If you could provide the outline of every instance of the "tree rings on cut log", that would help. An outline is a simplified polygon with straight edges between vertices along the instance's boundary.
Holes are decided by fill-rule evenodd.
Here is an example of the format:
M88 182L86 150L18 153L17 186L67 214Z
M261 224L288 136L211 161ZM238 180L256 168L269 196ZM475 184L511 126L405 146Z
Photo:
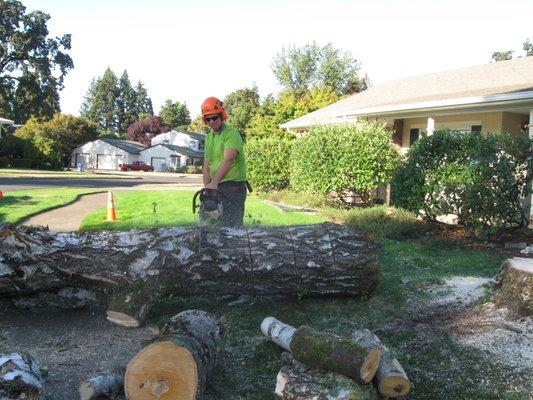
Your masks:
M370 382L373 378L379 366L381 349L376 348L369 351L361 346L351 338L338 336L319 332L307 327L300 327L294 332L290 345L290 349L295 359L298 361L313 367L321 368L326 370L339 373L355 379L359 379L364 383Z
M129 362L125 378L125 393L127 399L136 400L176 400L195 399L198 385L198 370L193 356L189 350L177 343L171 341L155 342L144 348Z
M510 311L519 316L529 316L533 315L533 259L527 258L513 258L507 260L503 263L495 285L496 291L494 298L494 302L497 307L507 307Z

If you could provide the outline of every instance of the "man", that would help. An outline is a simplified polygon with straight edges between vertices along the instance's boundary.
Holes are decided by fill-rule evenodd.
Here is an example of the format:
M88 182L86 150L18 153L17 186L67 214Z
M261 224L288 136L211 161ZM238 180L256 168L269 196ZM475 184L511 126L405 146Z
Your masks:
M246 178L246 169L243 151L243 141L238 131L225 122L228 117L221 101L214 97L209 97L202 103L201 112L204 123L211 128L212 132L207 135L204 150L203 181L205 188L217 189L225 195L222 196L223 214L221 224L223 226L239 227L243 226L244 208L247 193Z

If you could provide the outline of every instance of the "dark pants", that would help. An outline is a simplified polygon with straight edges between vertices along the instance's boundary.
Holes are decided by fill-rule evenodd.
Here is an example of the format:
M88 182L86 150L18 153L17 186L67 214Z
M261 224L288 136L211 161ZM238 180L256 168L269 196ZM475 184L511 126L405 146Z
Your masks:
M218 190L224 194L222 197L223 213L221 226L232 227L243 227L244 208L247 192L246 182L227 181L229 182L223 182L218 185Z

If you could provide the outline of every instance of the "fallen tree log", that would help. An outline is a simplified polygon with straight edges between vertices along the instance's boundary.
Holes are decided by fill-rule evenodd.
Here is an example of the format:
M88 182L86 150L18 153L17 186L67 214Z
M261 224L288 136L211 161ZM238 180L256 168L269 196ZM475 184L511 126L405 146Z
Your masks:
M411 386L410 382L403 368L396 358L391 353L389 349L383 345L377 336L367 329L362 330L356 330L352 332L352 338L359 344L368 350L375 348L381 348L381 356L374 380L378 389L379 393L387 397L392 397L405 396L409 393Z
M79 388L80 400L94 400L104 398L109 399L117 397L124 393L124 378L123 374L109 374L105 375L100 375L81 382Z
M512 258L506 260L502 265L494 286L496 290L494 296L493 300L497 308L507 307L515 316L529 316L533 315L533 259L527 258Z
M297 361L287 352L283 352L281 357L282 365L276 379L275 395L281 400L377 400L378 397L375 389L372 385L361 386L351 379L344 376L345 375L325 371L309 367Z
M44 385L39 366L28 353L13 353L11 354L0 354L0 399L24 399L31 400L40 399L44 392Z
M170 294L177 295L211 294L215 295L296 296L358 296L371 294L379 280L377 257L378 245L359 233L335 224L325 223L320 225L279 228L223 229L212 231L201 228L167 228L149 231L64 233L55 233L42 229L4 225L0 229L0 297L34 297L41 293L57 294L63 288L84 289L93 294L97 301L110 303L111 318L131 326L140 324L154 300ZM39 302L49 297L40 295Z
M212 315L200 310L190 310L179 313L170 320L163 330L163 336L137 353L129 363L126 371L124 384L126 399L137 400L186 400L201 399L207 382L218 362L221 355L223 344L223 334L222 325L219 319Z
M379 366L380 356L381 351L378 347L370 349L365 348L349 337L345 337L319 332L304 326L296 329L272 317L266 317L261 324L261 330L266 337L278 344L283 348L290 351L295 360L312 367L319 368L333 372L337 372L346 376L359 380L363 383L371 382Z

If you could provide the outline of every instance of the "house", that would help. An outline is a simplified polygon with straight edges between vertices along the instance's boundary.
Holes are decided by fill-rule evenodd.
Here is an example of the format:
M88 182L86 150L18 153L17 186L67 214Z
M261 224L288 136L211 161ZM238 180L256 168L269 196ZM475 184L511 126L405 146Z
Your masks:
M0 138L3 137L3 131L2 126L5 125L9 126L14 124L14 121L8 119L2 118L0 116Z
M445 128L474 132L478 131L518 133L527 131L533 140L533 56L528 57L400 79L371 88L279 126L300 135L314 125L344 124L364 119L383 123L393 131L392 139L400 148L403 154L422 135L431 135L435 130ZM529 208L530 220L533 227L533 216L532 195L524 201L525 208Z
M484 131L518 133L529 127L532 136L529 121L533 121L533 57L523 58L400 79L371 88L279 126L300 135L314 125L351 123L361 119L382 122L394 132L393 141L405 152L420 135L431 135L434 130L446 128L468 131Z
M153 166L156 171L174 170L189 165L201 163L203 159L203 148L205 140L205 135L200 133L171 131L156 136L152 139L150 148L137 142L115 139L101 138L78 147L72 151L71 166L76 168L80 163L84 168L97 169L117 169L120 163L130 163L134 161L141 161Z

